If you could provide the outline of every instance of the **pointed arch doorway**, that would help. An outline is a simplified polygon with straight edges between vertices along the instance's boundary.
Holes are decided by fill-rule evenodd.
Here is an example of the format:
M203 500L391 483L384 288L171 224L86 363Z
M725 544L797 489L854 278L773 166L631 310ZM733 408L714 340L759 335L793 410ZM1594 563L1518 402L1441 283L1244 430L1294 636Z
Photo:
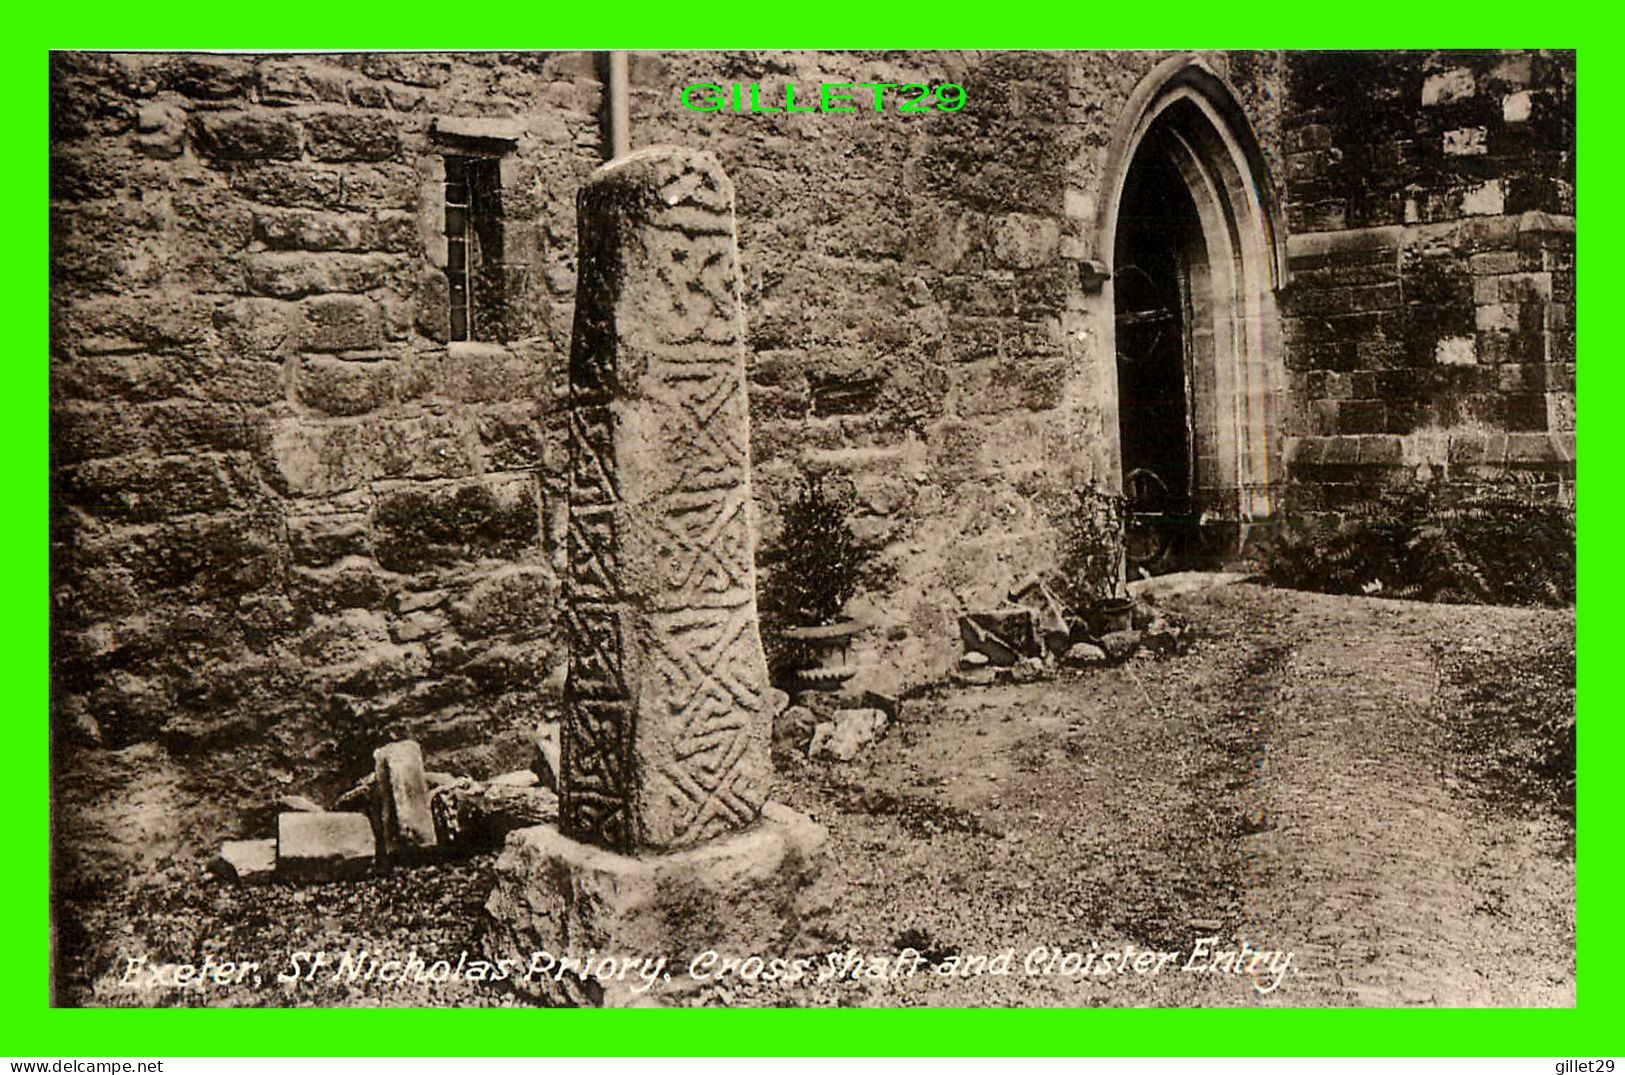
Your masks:
M1221 79L1196 58L1176 57L1158 66L1137 89L1118 131L1100 223L1103 249L1110 251L1108 343L1116 365L1116 416L1123 489L1130 502L1129 572L1159 571L1233 553L1251 523L1269 516L1280 470L1277 422L1285 380L1274 299L1281 261L1267 178L1255 138L1238 104Z

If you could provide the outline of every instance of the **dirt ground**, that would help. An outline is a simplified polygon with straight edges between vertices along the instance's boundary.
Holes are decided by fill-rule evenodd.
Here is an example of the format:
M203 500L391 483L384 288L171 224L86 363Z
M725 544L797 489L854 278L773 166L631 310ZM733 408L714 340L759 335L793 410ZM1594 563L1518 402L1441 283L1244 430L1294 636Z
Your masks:
M805 956L834 951L866 960L870 974L784 984L738 982L705 995L707 1003L820 1005L1545 1006L1574 1004L1574 829L1572 780L1550 779L1549 719L1561 725L1573 706L1573 613L1336 597L1230 584L1166 601L1195 628L1187 651L1015 686L944 688L910 699L887 737L850 763L796 763L779 772L776 796L828 826L841 884L829 944ZM296 949L418 950L430 958L478 950L480 912L490 887L490 857L350 884L234 889L203 874L209 848L195 847L139 861L127 882L108 880L59 892L59 1000L73 1004L511 1004L514 999L490 987L230 986L149 992L120 990L111 972L126 953L194 962L213 952L264 959L268 977ZM894 961L901 948L925 953L912 975L874 977L876 956ZM85 807L118 789L69 781Z

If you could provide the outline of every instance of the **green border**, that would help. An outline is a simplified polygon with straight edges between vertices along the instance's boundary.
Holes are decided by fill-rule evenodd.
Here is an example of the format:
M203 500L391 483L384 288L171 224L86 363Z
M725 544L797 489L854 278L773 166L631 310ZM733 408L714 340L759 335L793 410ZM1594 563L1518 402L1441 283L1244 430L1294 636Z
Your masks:
M43 520L21 506L47 504L47 323L33 304L46 290L47 221L39 215L7 265L12 295L32 295L9 368L0 429L18 511L0 535L7 552L4 666L9 690L3 780L4 862L10 881L0 898L9 928L0 971L7 1055L48 1057L200 1055L289 1051L316 1055L532 1054L599 1050L629 1054L1129 1054L1447 1054L1605 1056L1615 1049L1614 1013L1625 999L1615 958L1621 940L1620 860L1611 838L1620 820L1610 772L1620 751L1611 704L1621 680L1607 610L1621 574L1612 568L1620 511L1609 485L1620 459L1615 422L1585 425L1585 473L1601 476L1582 504L1582 676L1586 718L1579 781L1581 832L1579 1006L1571 1010L1298 1010L506 1011L141 1011L57 1010L47 1007L47 559ZM1580 98L1581 190L1603 192L1616 174L1619 94L1606 68L1619 38L1600 6L1491 2L1447 6L1394 2L1306 5L1299 0L1252 0L1173 10L1141 3L994 5L895 4L690 7L675 0L535 5L498 0L468 8L411 0L369 8L323 0L243 5L193 0L163 7L71 1L10 11L3 69L20 160L3 172L9 203L36 214L47 201L46 112L40 105L49 48L724 48L767 47L1119 48L1578 47L1590 78ZM1619 249L1617 215L1606 207L1589 213L1582 241L1584 310L1611 310L1621 304L1612 287L1625 277L1603 254ZM1599 328L1583 383L1587 420L1621 397L1622 368Z

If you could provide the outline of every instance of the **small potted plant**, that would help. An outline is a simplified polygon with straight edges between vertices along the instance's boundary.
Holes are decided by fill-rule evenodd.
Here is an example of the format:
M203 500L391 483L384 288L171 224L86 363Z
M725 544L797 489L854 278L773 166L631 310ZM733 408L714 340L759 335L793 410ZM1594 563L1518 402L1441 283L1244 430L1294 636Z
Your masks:
M796 497L783 508L781 534L763 556L764 579L760 601L766 647L774 679L793 690L836 689L857 671L851 655L851 642L867 626L843 613L846 605L858 588L871 554L858 539L850 524L855 499L851 489L820 475L804 474Z

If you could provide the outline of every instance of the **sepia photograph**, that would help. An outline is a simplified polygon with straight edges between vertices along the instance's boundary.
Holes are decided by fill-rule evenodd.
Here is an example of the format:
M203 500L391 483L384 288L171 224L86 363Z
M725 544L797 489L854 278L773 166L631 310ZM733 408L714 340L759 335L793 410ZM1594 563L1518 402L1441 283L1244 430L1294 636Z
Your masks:
M1576 1001L1575 54L1571 49L1161 51L54 51L49 54L50 818L51 1004L57 1007L1254 1008L1573 1008Z

